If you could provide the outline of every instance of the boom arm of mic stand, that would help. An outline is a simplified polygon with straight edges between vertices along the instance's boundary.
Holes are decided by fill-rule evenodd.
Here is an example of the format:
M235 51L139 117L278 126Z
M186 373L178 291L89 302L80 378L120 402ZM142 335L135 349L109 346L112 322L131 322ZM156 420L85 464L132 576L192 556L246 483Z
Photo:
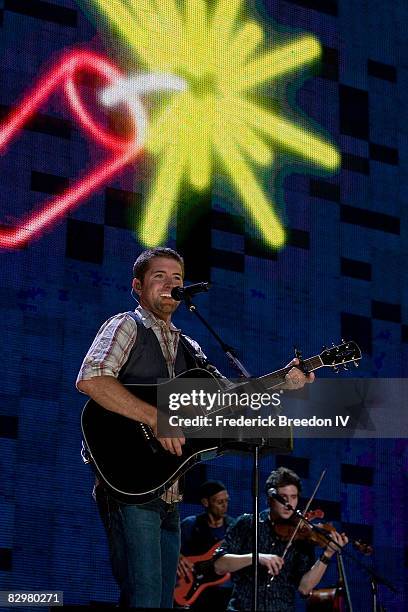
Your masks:
M242 377L249 378L252 376L249 372L236 356L233 348L225 343L222 339L206 320L201 314L195 304L194 305L190 297L186 297L184 301L189 311L196 315L203 324L210 332L220 345L225 354L229 360L233 367L237 369Z

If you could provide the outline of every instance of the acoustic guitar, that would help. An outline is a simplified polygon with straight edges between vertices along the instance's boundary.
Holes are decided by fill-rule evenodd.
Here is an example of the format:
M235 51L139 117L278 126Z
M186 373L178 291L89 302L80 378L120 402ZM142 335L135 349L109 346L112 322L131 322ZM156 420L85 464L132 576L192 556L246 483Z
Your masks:
M81 424L84 443L90 460L100 479L113 497L125 503L134 504L142 504L159 497L191 467L199 462L214 458L227 452L239 451L245 447L245 443L221 437L216 439L187 437L180 457L167 452L155 437L149 426L103 408L91 398L82 409ZM356 343L350 341L324 350L318 355L303 361L302 366L308 372L324 367L338 368L338 366L361 359L361 352ZM277 388L285 383L285 376L293 366L289 366L254 380L241 382L234 386L228 388L228 391L251 389L257 382L266 390ZM175 380L182 378L211 378L215 389L225 390L220 380L204 369L195 368L163 383L169 395ZM157 406L158 385L126 385L127 389L136 396L152 405ZM274 448L284 451L291 450L292 436L288 426L287 438L273 439ZM242 407L228 406L227 411L229 415L235 411L242 411ZM273 438L273 427L270 435Z

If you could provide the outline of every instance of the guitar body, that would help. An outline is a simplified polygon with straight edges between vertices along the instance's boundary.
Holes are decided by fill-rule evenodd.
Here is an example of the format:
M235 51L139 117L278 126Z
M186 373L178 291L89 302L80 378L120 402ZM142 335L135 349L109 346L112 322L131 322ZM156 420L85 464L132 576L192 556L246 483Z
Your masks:
M105 409L91 399L84 406L81 418L81 425L84 442L92 460L93 466L109 491L116 499L125 503L142 504L161 496L186 471L196 463L203 460L202 453L206 452L209 458L215 457L219 453L218 446L208 439L204 440L199 439L187 440L181 458L165 450L155 437L149 426ZM136 396L152 405L157 405L157 385L126 385L127 389ZM189 377L210 376L207 372L197 369L184 374ZM172 384L171 380L163 384Z
M180 458L165 450L147 425L103 408L91 398L86 404L82 412L81 421L83 440L97 474L113 497L122 502L132 504L143 504L159 497L190 468L197 463L214 458L227 452L248 450L248 444L235 439L222 439L220 434L220 439L196 438L187 438ZM127 389L136 396L152 405L157 405L157 385L126 385ZM220 388L219 381L206 371L197 368L181 374L176 378L213 378L214 392ZM281 452L291 449L286 439L273 440L274 447ZM174 378L161 384L171 386Z
M201 555L185 557L194 565L193 570L187 573L187 578L183 576L179 577L174 592L174 599L179 606L189 606L195 602L207 587L220 585L226 582L231 578L229 573L222 576L215 573L212 558L215 551L218 547L220 543L218 542L211 547L207 552Z

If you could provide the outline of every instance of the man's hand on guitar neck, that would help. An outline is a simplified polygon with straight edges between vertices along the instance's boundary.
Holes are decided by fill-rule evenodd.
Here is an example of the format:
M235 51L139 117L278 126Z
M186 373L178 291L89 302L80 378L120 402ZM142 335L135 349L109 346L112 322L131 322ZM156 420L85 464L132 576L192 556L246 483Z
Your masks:
M285 384L281 387L286 390L294 390L302 388L306 383L311 383L314 381L315 377L314 373L312 372L306 375L299 367L299 359L295 358L290 362L288 363L286 367L293 366L285 376Z

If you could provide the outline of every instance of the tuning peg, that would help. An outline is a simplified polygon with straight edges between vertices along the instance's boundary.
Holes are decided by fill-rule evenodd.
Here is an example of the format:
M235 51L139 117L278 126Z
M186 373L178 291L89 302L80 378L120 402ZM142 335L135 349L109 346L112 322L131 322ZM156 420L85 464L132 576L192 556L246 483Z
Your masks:
M359 366L359 365L357 361L354 361L354 365L357 369Z
M322 350L324 351L328 350L328 347L325 345L323 345Z
M337 366L333 366L333 370L337 375L339 372L339 368Z
M348 371L349 368L344 364L343 365L343 369L346 371Z

